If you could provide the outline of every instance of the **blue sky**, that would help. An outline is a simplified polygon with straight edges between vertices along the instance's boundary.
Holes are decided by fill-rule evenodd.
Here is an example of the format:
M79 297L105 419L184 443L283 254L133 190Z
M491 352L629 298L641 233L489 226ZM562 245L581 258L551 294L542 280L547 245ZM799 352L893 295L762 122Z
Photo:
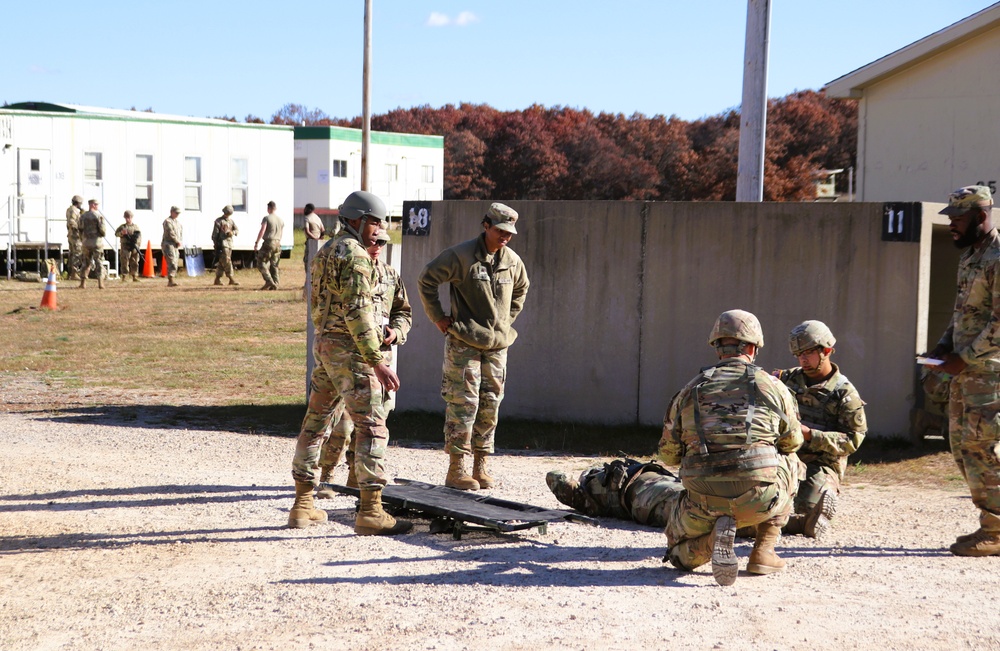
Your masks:
M616 2L589 0L374 0L372 110L375 115L399 107L483 102L501 110L522 109L533 104L585 108L596 112L662 114L692 120L739 106L741 92L746 13L746 0L620 0ZM56 0L6 3L0 70L0 102L47 101L126 109L151 107L155 112L203 117L256 115L266 119L288 102L318 108L337 118L361 115L363 0L324 0L283 6L281 2L190 0L154 3ZM836 2L773 0L768 96L821 87L826 83L991 5L987 0L843 0Z

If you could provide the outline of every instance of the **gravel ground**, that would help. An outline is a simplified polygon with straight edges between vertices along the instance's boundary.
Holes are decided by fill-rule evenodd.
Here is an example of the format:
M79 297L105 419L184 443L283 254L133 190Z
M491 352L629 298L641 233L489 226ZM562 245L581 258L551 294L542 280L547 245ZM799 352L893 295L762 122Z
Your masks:
M138 419L127 423L96 410L30 409L25 381L4 377L0 427L0 649L219 649L586 649L642 646L659 649L1000 649L1000 614L992 596L1000 579L1000 558L960 559L946 552L955 535L976 528L976 512L966 495L945 490L853 484L846 488L833 529L821 542L793 536L782 540L779 552L790 564L783 573L759 577L742 572L734 587L717 587L708 567L686 574L661 563L666 539L660 531L609 519L596 528L567 522L550 525L547 533L468 534L461 540L428 532L428 520L418 520L413 533L392 539L353 536L353 497L321 501L331 522L300 531L284 528L293 498L289 469L295 439L180 426ZM500 451L495 457L496 496L553 508L560 507L543 482L548 469L584 469L592 459ZM391 475L438 483L443 479L447 459L439 449L392 447L388 464ZM751 543L740 540L737 550L744 567Z

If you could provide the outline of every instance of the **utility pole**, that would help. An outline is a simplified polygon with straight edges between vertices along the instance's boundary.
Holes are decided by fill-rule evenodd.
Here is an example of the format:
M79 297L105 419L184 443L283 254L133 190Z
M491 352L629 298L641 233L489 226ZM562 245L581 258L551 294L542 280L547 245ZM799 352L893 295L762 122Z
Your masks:
M372 0L365 0L364 25L363 89L362 141L361 158L361 190L370 191L370 186L368 163L369 157L371 110L370 112L372 33Z
M767 98L767 80L770 16L771 0L748 0L743 89L740 116L740 133L736 201L761 202L763 198L763 188Z

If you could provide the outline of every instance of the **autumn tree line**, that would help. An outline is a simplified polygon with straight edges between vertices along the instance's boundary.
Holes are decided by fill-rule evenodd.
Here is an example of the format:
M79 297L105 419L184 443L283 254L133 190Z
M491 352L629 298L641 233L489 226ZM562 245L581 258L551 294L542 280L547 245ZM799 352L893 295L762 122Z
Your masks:
M609 200L649 200L670 201L735 200L740 117L737 109L693 121L659 115L593 113L585 109L533 106L518 111L499 111L487 105L463 104L433 108L426 106L396 110L372 117L372 130L444 136L444 199ZM823 92L809 90L768 101L764 180L765 201L807 201L815 198L815 181L820 170L854 167L857 144L857 104L853 101L827 98ZM271 116L270 124L361 126L361 118L340 119L290 103ZM265 122L250 115L246 122ZM846 186L846 174L837 180Z

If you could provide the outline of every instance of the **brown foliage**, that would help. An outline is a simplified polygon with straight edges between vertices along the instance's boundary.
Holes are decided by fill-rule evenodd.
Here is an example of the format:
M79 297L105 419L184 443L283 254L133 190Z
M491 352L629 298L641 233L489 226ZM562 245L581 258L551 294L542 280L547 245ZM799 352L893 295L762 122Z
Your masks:
M499 111L483 104L447 105L437 109L425 106L394 110L372 118L373 130L442 135L445 142L444 199L568 199L691 201L702 200L735 200L740 119L737 109L689 123L676 117L592 113L582 108L532 106L520 111ZM817 172L824 169L846 168L855 164L857 137L857 105L854 101L829 99L822 91L802 91L769 101L764 177L764 199L770 201L798 201L814 199ZM361 118L337 119L296 104L287 104L270 119L273 124L331 124L360 128ZM846 186L846 174L837 179Z

